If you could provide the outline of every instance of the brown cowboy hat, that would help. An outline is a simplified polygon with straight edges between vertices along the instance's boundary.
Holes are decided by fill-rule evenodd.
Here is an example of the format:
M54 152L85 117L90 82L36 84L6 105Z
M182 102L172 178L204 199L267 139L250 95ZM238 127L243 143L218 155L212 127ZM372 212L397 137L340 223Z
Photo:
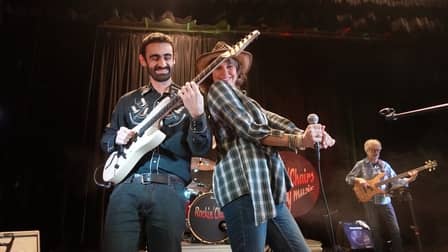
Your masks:
M203 53L205 54L200 55L196 62L196 70L198 73L202 71L210 62L226 51L232 48L231 46L226 43L222 41L218 41L214 47L211 52ZM238 55L233 57L234 58L239 62L240 66L240 72L246 75L250 69L252 62L252 53L245 51L240 52Z

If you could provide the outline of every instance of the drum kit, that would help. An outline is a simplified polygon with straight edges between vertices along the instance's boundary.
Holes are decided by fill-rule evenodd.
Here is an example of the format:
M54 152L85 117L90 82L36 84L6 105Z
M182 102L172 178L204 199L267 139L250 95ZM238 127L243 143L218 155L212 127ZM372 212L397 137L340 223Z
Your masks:
M189 200L186 211L187 232L189 231L196 239L203 243L210 244L214 244L223 243L227 241L226 225L224 220L224 216L216 202L212 189L212 178L215 162L209 159L200 157L193 157L191 160L191 167L192 181L186 188L186 196Z

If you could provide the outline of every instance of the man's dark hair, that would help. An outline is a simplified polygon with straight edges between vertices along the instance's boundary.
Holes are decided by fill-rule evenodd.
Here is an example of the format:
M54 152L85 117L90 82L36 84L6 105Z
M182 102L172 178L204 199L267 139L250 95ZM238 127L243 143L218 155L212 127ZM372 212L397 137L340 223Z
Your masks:
M158 32L153 32L144 37L140 49L140 54L144 56L145 56L146 48L147 45L153 43L169 43L173 49L173 55L174 53L174 46L173 41L171 37L165 34Z

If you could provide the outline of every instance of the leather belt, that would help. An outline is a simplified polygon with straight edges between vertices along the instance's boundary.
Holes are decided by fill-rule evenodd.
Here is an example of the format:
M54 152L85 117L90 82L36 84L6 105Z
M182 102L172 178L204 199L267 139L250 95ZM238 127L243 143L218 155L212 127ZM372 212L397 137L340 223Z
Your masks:
M152 173L145 173L141 174L135 174L126 179L126 182L131 183L135 183L148 184L152 183L163 184L167 184L180 183L184 185L185 185L185 183L182 179L175 175L170 174Z

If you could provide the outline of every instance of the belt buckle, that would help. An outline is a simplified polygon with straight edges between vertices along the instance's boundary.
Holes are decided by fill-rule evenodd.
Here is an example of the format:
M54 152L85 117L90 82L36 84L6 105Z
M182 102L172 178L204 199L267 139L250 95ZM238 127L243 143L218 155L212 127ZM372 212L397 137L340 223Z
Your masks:
M127 183L144 183L144 179L142 175L137 173L133 174L128 180L129 182Z
M145 173L143 174L135 174L133 180L137 182L137 181L144 185L153 183L158 184L166 184L168 185L176 183L181 183L181 179L176 177L176 176L168 174L150 173Z
M146 174L142 174L140 175L141 179L141 184L147 185L145 184L150 184L152 183L152 179L151 178L152 174L150 173L144 173ZM149 179L144 179L147 178Z

